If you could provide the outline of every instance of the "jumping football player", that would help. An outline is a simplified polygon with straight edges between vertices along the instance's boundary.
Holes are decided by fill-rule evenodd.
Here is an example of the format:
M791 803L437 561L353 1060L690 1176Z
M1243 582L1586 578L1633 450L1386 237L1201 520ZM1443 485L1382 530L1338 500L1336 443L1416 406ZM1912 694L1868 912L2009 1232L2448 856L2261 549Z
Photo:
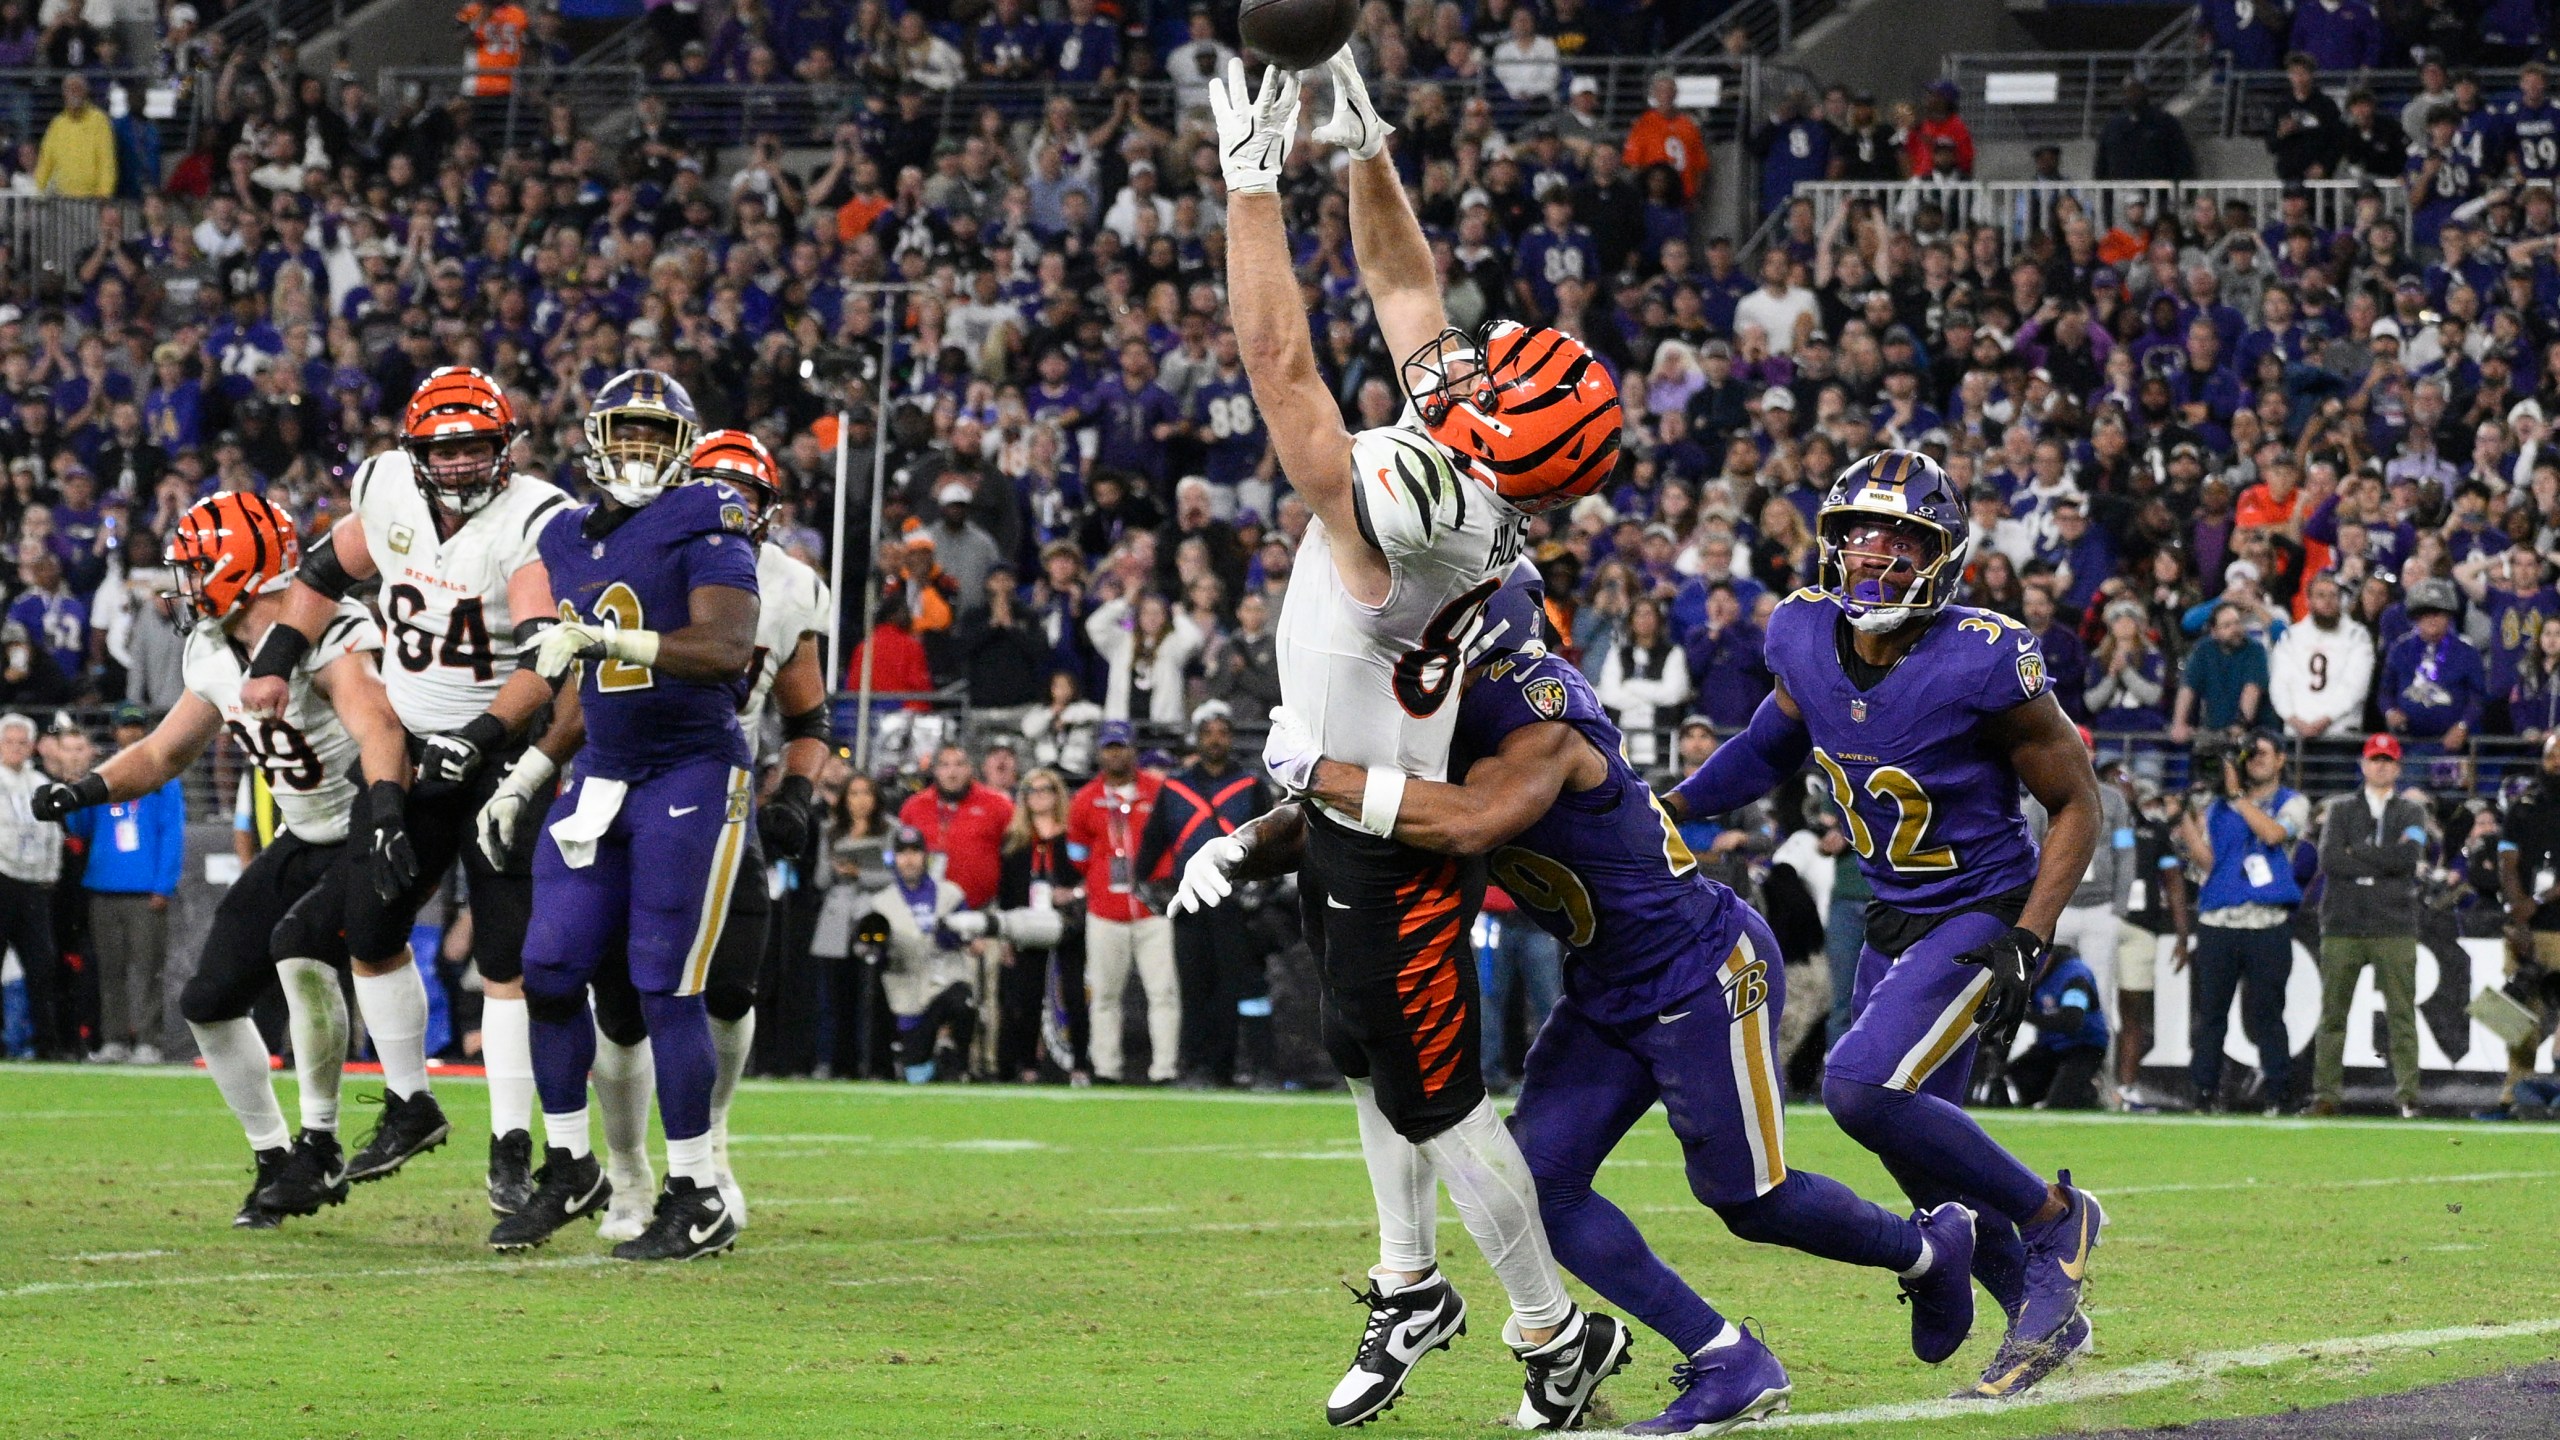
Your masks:
M1621 1137L1659 1100L1683 1146L1692 1192L1742 1238L1897 1272L1912 1306L1912 1348L1928 1364L1946 1360L1968 1336L1972 1317L1972 1216L1953 1201L1907 1220L1859 1198L1836 1180L1786 1164L1778 1040L1785 979L1774 934L1730 889L1706 877L1652 792L1622 755L1622 738L1581 673L1542 645L1543 591L1525 560L1490 605L1470 657L1451 763L1461 783L1407 782L1394 837L1435 853L1490 855L1493 875L1535 921L1569 947L1566 994L1534 1040L1511 1123L1535 1177L1548 1234L1566 1268L1664 1335L1684 1358L1671 1375L1680 1396L1660 1417L1625 1428L1643 1434L1706 1433L1785 1411L1791 1390L1784 1368L1759 1340L1725 1319L1651 1252L1633 1222L1590 1183ZM1271 749L1298 785L1326 804L1357 805L1370 780L1365 768L1319 757L1302 727L1276 721ZM1304 827L1285 818L1203 851L1185 871L1185 900L1216 899L1233 867Z
M1309 939L1323 977L1326 1048L1350 1082L1381 1227L1380 1257L1363 1300L1371 1309L1352 1365L1327 1399L1333 1425L1361 1425L1394 1404L1418 1358L1464 1332L1465 1303L1436 1266L1436 1175L1512 1300L1503 1337L1528 1368L1518 1423L1529 1428L1572 1428L1602 1381L1626 1363L1625 1325L1574 1305L1546 1241L1527 1164L1490 1102L1481 1077L1475 962L1466 939L1483 889L1481 868L1390 840L1402 777L1446 775L1463 641L1521 549L1528 514L1572 502L1613 472L1621 420L1615 382L1578 341L1505 322L1476 337L1449 329L1430 253L1384 146L1387 136L1346 49L1329 64L1335 111L1313 137L1349 152L1350 225L1359 266L1389 351L1400 356L1420 423L1348 433L1317 365L1288 250L1278 189L1298 110L1296 77L1274 69L1252 90L1239 60L1210 88L1229 200L1228 271L1239 350L1282 468L1314 513L1277 628L1284 705L1314 726L1323 752L1377 768L1365 802L1341 810L1309 807L1302 895Z
M619 377L599 393L587 463L604 499L554 516L538 542L565 619L537 642L534 673L557 684L584 661L576 695L586 734L577 769L535 845L536 913L526 941L526 977L547 1149L532 1200L491 1231L493 1249L525 1249L609 1201L611 1185L589 1149L585 1094L597 1044L587 991L607 956L623 953L651 1044L669 1172L646 1231L611 1252L623 1260L685 1260L731 1248L738 1227L719 1191L709 1112L718 1067L702 994L746 848L753 805L750 752L737 716L748 690L758 619L757 560L746 502L724 484L683 484L696 418L690 398L673 378L645 369Z
M291 517L255 493L223 493L198 502L183 515L165 552L192 624L183 645L181 697L149 736L76 783L45 785L31 803L36 820L55 820L76 809L146 795L183 773L225 729L267 776L283 826L225 893L180 1004L213 1079L242 1125L256 1157L257 1179L232 1223L260 1230L344 1199L348 1186L337 1130L340 1073L348 1043L348 1016L337 976L296 934L337 923L323 880L337 867L353 867L365 888L399 882L407 863L401 799L409 775L406 742L375 667L379 630L360 604L341 601L316 644L302 650L287 681L288 703L282 716L254 715L240 700L248 655L283 614L300 547ZM291 1146L270 1077L268 1049L249 1013L271 982L282 980L297 1068L301 1133ZM352 770L359 757L371 788L361 796Z
M1961 1201L1977 1213L1973 1271L2009 1318L2008 1334L1979 1384L1957 1394L1994 1399L2022 1393L2089 1345L2090 1325L2079 1303L2088 1262L2105 1220L2098 1202L2063 1175L2051 1185L1991 1139L1960 1105L1980 1036L2010 1037L2047 958L2051 932L2094 855L2101 821L2097 781L2075 727L2050 693L2036 638L2015 620L1949 602L1965 566L1969 532L1964 499L1936 462L1916 452L1888 449L1843 470L1816 516L1822 584L1795 592L1772 613L1765 650L1777 684L1744 731L1672 792L1674 818L1719 814L1760 798L1811 759L1827 780L1875 897L1852 999L1852 1025L1828 1056L1824 1103L1843 1129L1875 1153L1917 1206ZM2040 854L2020 810L2021 782L2051 817Z
M718 1066L711 1104L713 1148L720 1190L740 1230L749 1214L728 1153L728 1112L754 1042L756 993L771 909L761 842L777 856L798 857L808 844L815 781L832 735L816 638L826 627L832 598L815 570L767 538L783 497L780 471L763 444L743 431L721 430L702 437L686 459L688 480L728 484L747 503L757 558L760 604L748 695L739 715L752 757L760 748L762 723L769 702L781 710L781 777L758 809L758 826L740 867L704 992ZM598 1094L624 1074L641 1086L639 1105L624 1107L645 1133L650 1057L645 1027L625 986L602 986L597 990ZM517 761L481 816L481 844L491 854L507 854L535 793L551 785L560 761L583 739L582 723L562 741L548 736ZM608 1115L606 1172L615 1196L598 1234L608 1240L633 1240L644 1230L655 1185L645 1153L645 1134L618 1135ZM613 1077L607 1075L607 1051L627 1051Z
M529 859L494 868L468 843L475 818L505 767L486 767L550 697L548 687L516 674L519 649L552 620L549 584L533 542L544 521L568 508L568 496L546 481L513 472L508 452L518 426L511 400L488 375L459 367L436 370L418 387L403 412L401 446L368 458L350 484L352 512L305 555L282 617L257 648L241 700L254 716L281 714L289 674L357 583L380 576L388 697L413 741L418 782L407 803L418 873L387 900L359 884L344 895L344 946L352 955L358 1004L384 1068L386 1099L379 1126L347 1168L350 1181L378 1180L443 1141L451 1128L428 1087L425 1063L426 996L407 944L416 917L458 857L465 866L473 925L473 958L485 985L481 1034L491 1110L488 1193L493 1211L510 1214L529 1195L532 1080L520 956L531 903Z

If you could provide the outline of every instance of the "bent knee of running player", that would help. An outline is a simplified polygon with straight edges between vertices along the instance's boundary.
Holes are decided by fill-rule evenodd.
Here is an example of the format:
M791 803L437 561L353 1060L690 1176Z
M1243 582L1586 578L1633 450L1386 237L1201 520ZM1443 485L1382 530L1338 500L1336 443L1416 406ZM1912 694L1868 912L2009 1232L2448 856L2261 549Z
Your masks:
M1834 1047L1828 1063L1826 1093L1840 1081L1915 1093L1943 1068L1973 1036L1973 1014L1991 978L1986 968L1955 963L1956 956L2000 938L2010 923L1998 914L1975 912L1945 920L1891 961L1871 986L1848 1034Z
M632 887L628 899L627 951L632 982L642 995L692 996L702 992L721 939L751 827L750 780L745 770L723 765L695 765L632 786L620 823L628 825L630 873L647 881Z

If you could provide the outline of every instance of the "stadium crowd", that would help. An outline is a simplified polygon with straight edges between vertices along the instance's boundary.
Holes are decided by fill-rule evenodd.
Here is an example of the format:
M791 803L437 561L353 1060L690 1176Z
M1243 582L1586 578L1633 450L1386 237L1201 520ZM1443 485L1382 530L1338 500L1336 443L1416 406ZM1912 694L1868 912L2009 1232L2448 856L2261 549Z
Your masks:
M208 89L213 125L164 175L112 156L96 241L60 275L10 272L0 304L0 523L15 551L0 705L170 701L177 642L158 536L198 496L258 488L316 530L344 509L346 480L429 369L466 363L499 377L528 421L517 462L577 490L585 397L626 365L675 374L714 424L763 435L792 482L778 541L827 569L836 447L887 454L880 550L846 555L847 687L882 691L877 775L832 767L825 847L795 861L775 976L805 1023L772 1025L763 1064L781 1072L957 1074L973 1023L941 1002L955 984L999 1021L983 1072L1227 1083L1288 1073L1287 904L1264 904L1243 933L1179 939L1153 906L1188 846L1268 800L1258 783L1221 800L1277 694L1271 631L1309 517L1275 469L1221 305L1221 186L1201 86L1236 44L1229 12L1193 11L1174 35L1113 21L1082 0L1042 16L1004 0L967 25L924 9L740 3L652 11L656 87L599 129L555 103L530 144L485 144L468 97L392 96L303 66L287 36L257 54L180 41L191 7L166 12L177 79ZM2310 743L2389 735L2414 761L2560 730L2560 445L2560 229L2545 155L2504 119L2540 95L2478 97L2399 182L2383 175L2340 227L2314 226L2307 197L2097 218L2066 198L2018 240L1900 182L1970 174L1974 147L1949 86L1891 114L1845 90L1790 100L1751 133L1781 232L1755 256L1699 220L1709 147L1667 73L1623 130L1560 58L1658 53L1663 6L1640 4L1374 4L1355 38L1461 327L1521 318L1579 336L1618 375L1627 418L1622 469L1597 493L1531 525L1559 643L1592 677L1648 769L1691 766L1771 688L1759 641L1769 608L1818 577L1813 512L1848 460L1888 444L1938 457L1972 503L1966 597L2034 630L2065 708L2124 754L2128 801L2170 829L2190 739L2252 731ZM1368 325L1332 155L1302 137L1282 188L1321 367L1355 429L1397 418L1397 365ZM1085 927L1048 958L948 931L904 981L846 903L891 875L904 836L935 857L963 911L1073 903ZM1837 835L1794 808L1692 827L1699 852L1762 895L1778 872L1805 891L1807 970L1838 942ZM47 43L62 115L3 155L20 190L97 170L89 61ZM793 79L821 98L815 128L704 108L685 86ZM1557 956L1527 925L1488 947L1530 1026L1555 993ZM1824 213L1787 191L1821 176L1872 181L1879 196ZM1149 1012L1128 1051L1091 1033L1087 996ZM2460 870L2468 818L2430 813L2426 864ZM850 512L873 501L858 458Z

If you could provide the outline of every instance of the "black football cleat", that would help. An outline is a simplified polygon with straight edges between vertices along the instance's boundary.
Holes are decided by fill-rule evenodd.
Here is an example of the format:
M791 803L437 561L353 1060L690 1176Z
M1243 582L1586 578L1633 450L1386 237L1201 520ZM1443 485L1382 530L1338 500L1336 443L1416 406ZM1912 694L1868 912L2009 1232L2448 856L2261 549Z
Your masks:
M670 1175L656 1202L653 1220L641 1236L613 1247L613 1258L628 1261L687 1261L733 1249L739 1230L717 1187L700 1185L688 1178Z
M1504 1337L1527 1367L1523 1400L1514 1420L1518 1428L1530 1430L1571 1430L1579 1428L1601 1382L1626 1367L1631 1343L1624 1324L1608 1314L1580 1311L1550 1340L1533 1348L1521 1339L1516 1320L1506 1322Z
M255 1179L232 1222L234 1229L269 1230L280 1228L284 1216L261 1205L259 1197L268 1185L282 1175L292 1152L288 1147L280 1146L255 1153Z
M531 1199L533 1192L531 1140L529 1132L519 1129L491 1138L487 1174L488 1203L494 1215L504 1217L518 1213Z
M489 1247L500 1252L528 1250L539 1246L575 1218L602 1213L612 1196L612 1187L594 1155L572 1157L564 1148L552 1147L546 1150L545 1164L535 1173L533 1190L522 1208L500 1220L489 1235Z
M1327 1423L1337 1428L1356 1427L1374 1419L1392 1407L1401 1394L1415 1365L1429 1352L1447 1349L1453 1337L1465 1334L1466 1304L1445 1276L1436 1275L1392 1293L1382 1292L1373 1277L1370 1290L1352 1292L1370 1311L1354 1361L1327 1399Z
M381 1114L375 1128L347 1166L346 1177L352 1183L364 1183L390 1176L410 1160L443 1145L452 1128L431 1092L423 1091L405 1099L386 1091L380 1100Z
M287 1216L310 1216L324 1207L344 1203L350 1187L342 1148L334 1132L303 1130L276 1178L260 1187L255 1198L260 1207Z

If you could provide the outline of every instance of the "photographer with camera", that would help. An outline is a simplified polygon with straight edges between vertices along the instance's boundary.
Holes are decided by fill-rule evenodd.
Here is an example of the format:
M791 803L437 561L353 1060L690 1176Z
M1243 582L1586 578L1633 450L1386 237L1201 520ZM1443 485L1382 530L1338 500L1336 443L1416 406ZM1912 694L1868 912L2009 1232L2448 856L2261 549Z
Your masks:
M2294 873L2291 848L2306 833L2312 815L2307 798L2283 785L2284 753L2274 737L2254 733L2234 737L2218 734L2199 738L2193 757L2195 774L2218 778L2191 794L2179 837L2193 864L2204 872L2193 947L2190 1073L2199 1113L2216 1109L2222 1076L2223 1048L2235 992L2240 995L2243 1029L2260 1051L2262 1104L2272 1114L2283 1106L2291 1052L2283 1014L2286 981L2293 964L2291 924L2303 894ZM2189 938L2181 934L2177 964L2182 969L2188 960Z
M2497 859L2501 893L2507 908L2505 935L2508 955L2506 993L2532 1015L2534 1023L2519 1043L2511 1037L2506 1079L2495 1118L2513 1118L2519 1082L2530 1076L2540 1039L2552 1031L2555 1011L2560 1011L2560 731L2545 737L2540 751L2539 770L2529 783L2513 790L2503 813Z

